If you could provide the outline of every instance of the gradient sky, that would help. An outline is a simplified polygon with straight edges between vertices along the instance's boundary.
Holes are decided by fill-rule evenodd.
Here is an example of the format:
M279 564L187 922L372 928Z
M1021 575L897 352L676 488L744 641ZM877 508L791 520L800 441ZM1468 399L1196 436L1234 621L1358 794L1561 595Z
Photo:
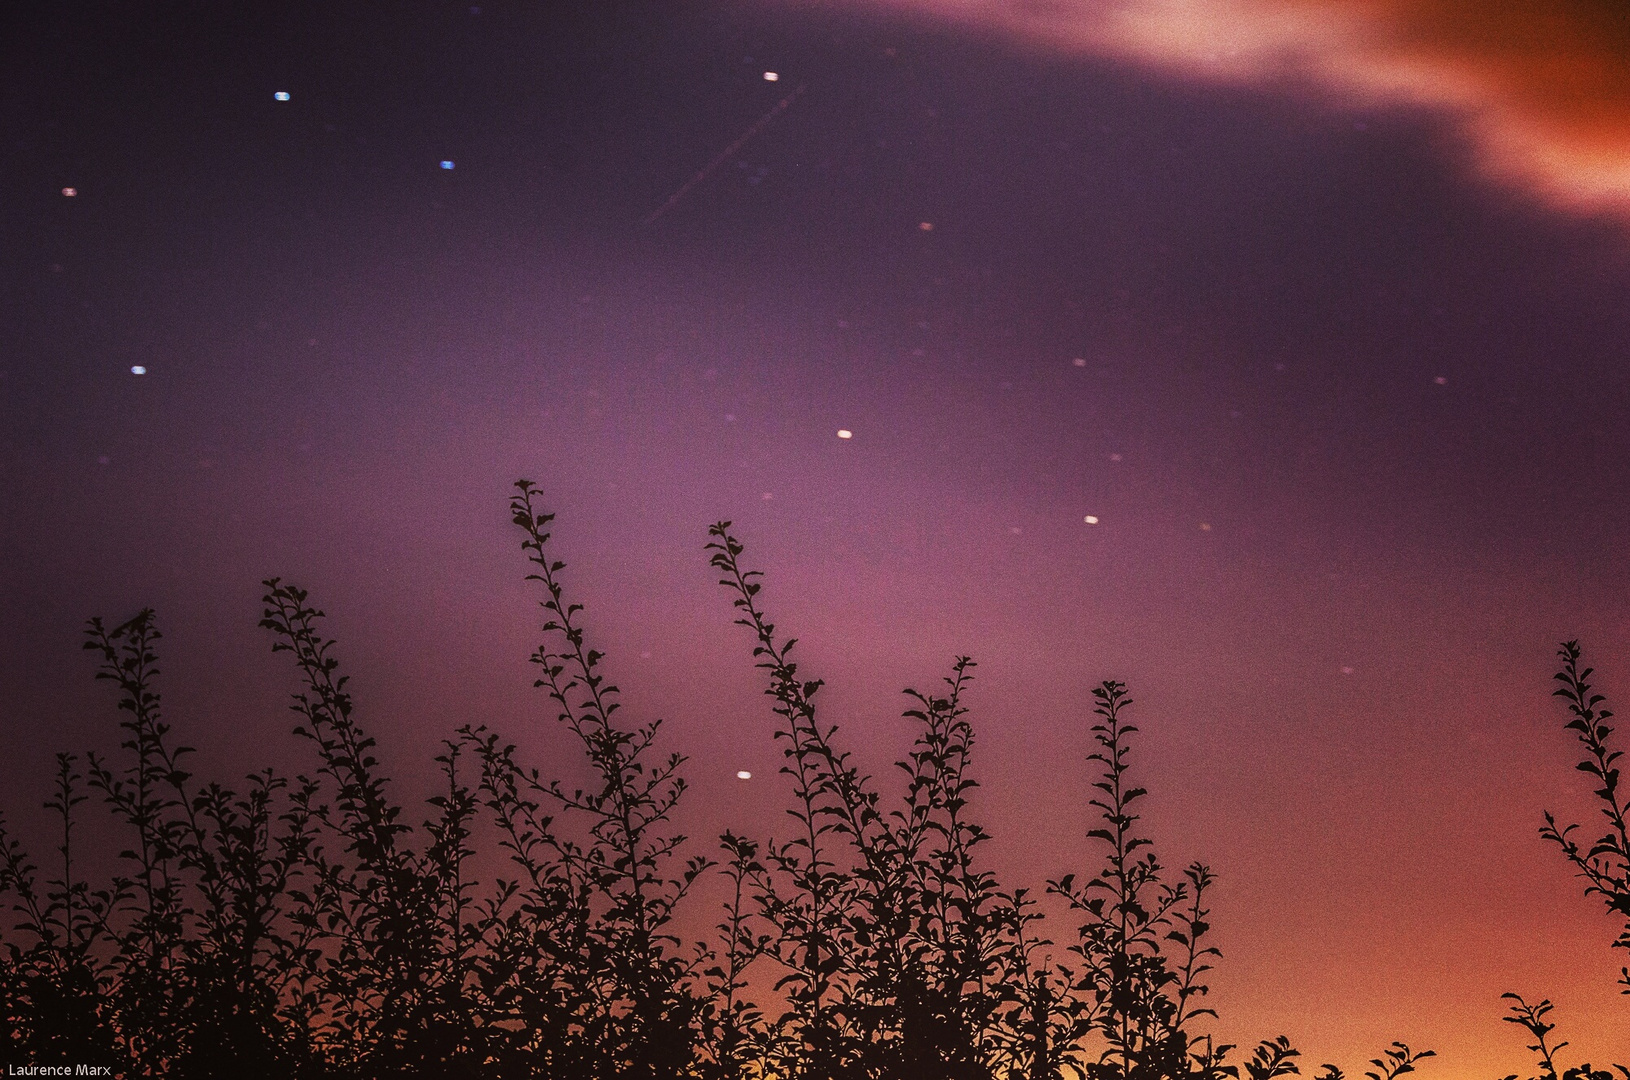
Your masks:
M963 651L980 662L972 702L994 859L1011 883L1040 883L1085 865L1087 694L1104 677L1131 683L1149 826L1169 864L1204 858L1218 871L1217 1034L1234 1043L1278 1034L1355 1074L1393 1038L1439 1051L1422 1077L1494 1077L1528 1067L1520 1031L1500 1022L1502 990L1550 997L1574 1061L1630 1057L1611 922L1536 834L1542 811L1593 813L1549 684L1557 641L1579 636L1608 693L1630 688L1630 433L1625 353L1630 327L1630 35L1622 5L1421 2L884 0L828 4L485 0L469 4L60 4L7 12L0 34L0 781L8 817L28 816L55 750L111 744L115 714L77 640L85 617L160 611L168 714L211 773L304 763L283 704L293 676L256 625L262 577L299 581L331 614L363 711L405 798L422 789L437 739L465 721L494 724L556 770L576 769L525 664L538 621L504 500L516 476L540 481L574 591L633 713L667 717L670 745L691 755L690 830L775 832L782 792L759 675L701 550L708 523L730 517L768 580L766 598L861 758L881 773L909 741L898 690L933 683ZM663 202L798 87L799 98L648 226Z

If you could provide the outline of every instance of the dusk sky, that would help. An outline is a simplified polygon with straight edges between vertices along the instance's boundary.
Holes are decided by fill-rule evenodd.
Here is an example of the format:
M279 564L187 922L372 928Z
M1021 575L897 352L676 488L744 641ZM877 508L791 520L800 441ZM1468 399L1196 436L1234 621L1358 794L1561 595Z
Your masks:
M425 793L438 740L466 722L497 727L546 769L579 770L527 663L540 619L505 500L516 477L533 478L557 518L552 545L632 717L664 716L666 746L690 755L684 825L704 848L722 828L778 836L786 793L763 678L703 551L708 524L729 518L767 582L763 597L859 758L880 777L909 744L900 689L935 685L958 653L974 656L977 796L1004 880L1035 885L1087 866L1090 688L1107 677L1130 683L1147 825L1168 865L1203 859L1217 871L1217 1036L1244 1045L1276 1034L1355 1075L1394 1038L1438 1051L1422 1078L1493 1078L1531 1067L1500 993L1551 998L1569 1064L1630 1057L1615 924L1538 833L1544 810L1597 826L1551 684L1558 641L1578 637L1613 704L1630 692L1630 15L1620 0L1536 4L1462 0L965 0L285 3L24 3L0 19L0 808L33 840L53 752L115 744L114 698L78 645L85 619L159 611L167 715L210 775L309 767L285 706L296 678L257 625L261 579L277 575L312 590L402 797ZM684 918L699 934L718 920L703 896Z

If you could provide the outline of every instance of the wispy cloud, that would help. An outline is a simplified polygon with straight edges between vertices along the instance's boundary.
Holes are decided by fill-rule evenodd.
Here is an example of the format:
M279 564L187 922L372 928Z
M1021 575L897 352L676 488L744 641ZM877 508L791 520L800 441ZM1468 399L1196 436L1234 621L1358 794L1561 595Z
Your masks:
M1479 170L1571 209L1630 217L1630 5L1623 0L1192 0L856 0L992 28L1050 47L1130 58L1187 76L1247 83L1290 82L1355 102L1404 102L1438 109L1451 117L1466 137Z

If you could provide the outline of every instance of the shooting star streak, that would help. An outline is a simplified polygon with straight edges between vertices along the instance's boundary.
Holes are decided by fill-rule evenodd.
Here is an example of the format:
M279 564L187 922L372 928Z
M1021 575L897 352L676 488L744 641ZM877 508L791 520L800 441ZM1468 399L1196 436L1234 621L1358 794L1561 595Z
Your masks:
M690 190L703 181L721 165L732 157L747 143L779 115L791 106L806 88L807 84L801 84L790 94L781 100L766 114L751 126L737 139L685 183L643 221L642 225L649 226L655 222L682 199Z

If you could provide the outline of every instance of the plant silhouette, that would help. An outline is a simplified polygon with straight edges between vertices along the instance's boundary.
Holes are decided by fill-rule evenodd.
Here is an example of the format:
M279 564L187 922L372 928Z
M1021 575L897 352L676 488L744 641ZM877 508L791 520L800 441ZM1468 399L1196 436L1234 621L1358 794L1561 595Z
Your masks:
M1593 668L1581 667L1582 651L1577 640L1562 642L1557 655L1562 665L1553 680L1561 684L1552 694L1564 701L1569 717L1564 729L1574 733L1584 753L1575 768L1592 778L1593 792L1606 827L1599 839L1585 847L1574 837L1581 827L1576 822L1561 826L1548 810L1539 834L1558 847L1586 883L1586 894L1600 897L1610 913L1627 921L1612 946L1630 949L1630 837L1627 833L1626 806L1620 792L1620 772L1617 763L1623 752L1614 746L1613 728L1606 723L1614 714L1603 706L1606 696L1592 691ZM1560 1070L1555 1056L1569 1043L1550 1039L1556 1025L1545 1018L1555 1008L1547 998L1533 1004L1514 992L1502 996L1512 1002L1505 1020L1522 1028L1534 1041L1526 1046L1537 1058L1534 1080L1630 1080L1630 1068L1617 1063L1606 1069L1593 1068L1589 1062ZM1630 996L1630 968L1621 968L1620 991ZM1503 1080L1519 1080L1516 1073Z
M1130 696L1119 681L1098 685L1084 732L1083 818L1095 859L1034 888L999 881L986 859L995 838L979 820L973 660L960 655L933 689L904 691L912 747L886 776L869 775L818 703L823 684L794 660L796 642L769 620L762 580L728 521L710 528L705 548L770 698L765 737L780 747L789 805L769 834L696 843L676 830L686 765L659 720L628 720L564 579L536 486L518 481L509 507L543 610L535 680L586 769L581 787L526 761L514 740L484 726L462 726L439 744L437 791L415 809L400 801L308 593L274 578L265 582L262 624L299 679L291 702L306 764L291 776L265 769L233 785L199 779L162 715L154 612L112 626L92 619L84 643L117 696L118 753L59 754L44 819L58 840L42 869L0 818L0 886L12 915L0 932L0 997L7 1063L85 1062L127 1077L546 1077L560 1080L782 1078L812 1080L1267 1080L1300 1073L1299 1053L1285 1035L1260 1040L1246 1053L1219 1038L1207 978L1221 956L1211 937L1212 869L1199 861L1173 872L1142 828ZM1630 949L1630 841L1608 713L1570 641L1557 677L1606 826L1593 843L1547 814L1543 831L1626 926L1614 945ZM1548 1002L1507 996L1538 1060L1535 1080L1630 1080L1630 1069L1561 1066ZM1397 1080L1433 1054L1396 1042L1369 1063L1368 1080ZM82 850L87 829L120 836L118 864L98 873ZM715 917L696 911L692 888L707 877L724 900ZM1319 1080L1344 1080L1341 1068L1325 1064ZM685 935L713 922L705 941Z

